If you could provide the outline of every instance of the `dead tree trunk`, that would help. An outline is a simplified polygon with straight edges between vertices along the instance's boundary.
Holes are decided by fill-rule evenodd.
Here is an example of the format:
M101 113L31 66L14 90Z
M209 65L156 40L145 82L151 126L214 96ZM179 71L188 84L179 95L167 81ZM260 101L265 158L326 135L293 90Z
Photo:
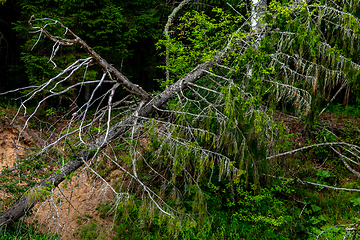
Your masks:
M0 217L0 226L9 225L14 223L28 212L38 202L46 197L46 193L57 187L67 176L82 166L85 162L89 160L101 149L105 147L111 142L129 130L138 117L147 117L155 108L159 108L181 91L187 87L188 83L192 83L208 73L209 68L215 68L217 64L221 63L231 52L233 48L229 44L221 51L216 54L213 59L205 63L198 65L196 68L159 94L155 97L150 99L148 94L140 87L132 83L116 69L110 65L90 48L81 39L71 32L72 35L76 37L76 43L80 43L92 56L94 61L109 72L113 76L127 89L131 92L141 96L142 101L137 109L130 115L122 121L112 126L107 134L103 134L91 144L88 148L83 150L79 153L71 160L62 166L58 171L47 178L38 186L29 191L14 205ZM48 33L45 33L50 39L60 41L56 39Z

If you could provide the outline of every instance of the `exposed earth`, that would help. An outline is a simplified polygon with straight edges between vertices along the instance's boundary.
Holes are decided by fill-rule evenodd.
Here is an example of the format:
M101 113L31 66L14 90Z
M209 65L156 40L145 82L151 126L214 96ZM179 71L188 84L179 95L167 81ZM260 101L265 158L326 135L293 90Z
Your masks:
M26 218L23 223L37 223L40 230L44 231L57 232L64 239L76 239L77 233L82 226L91 222L99 226L100 235L104 233L111 237L111 229L113 221L112 217L100 217L97 209L100 203L104 203L112 199L113 195L108 186L98 179L94 178L85 168L81 168L67 185L65 189L63 182L52 194L51 198L43 202L36 204L33 215ZM16 159L27 151L31 150L30 146L41 146L43 134L33 129L24 129L19 140L18 138L19 134L26 119L21 119L17 122L10 125L10 118L3 116L0 120L0 177L2 170L6 168L16 172L17 166ZM0 190L0 202L4 201L8 198L15 198L10 194ZM110 179L109 184L111 184L117 173L115 169L110 175ZM105 240L107 236L103 236Z

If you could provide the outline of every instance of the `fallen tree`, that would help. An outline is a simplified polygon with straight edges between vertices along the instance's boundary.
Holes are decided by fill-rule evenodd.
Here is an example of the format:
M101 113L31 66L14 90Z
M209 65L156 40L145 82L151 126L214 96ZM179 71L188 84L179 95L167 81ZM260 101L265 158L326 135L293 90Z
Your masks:
M192 83L208 73L209 69L216 67L216 65L221 63L232 51L231 40L223 50L218 52L210 61L199 65L192 71L180 79L174 84L153 98L140 87L132 83L122 74L115 68L109 64L103 59L82 40L58 21L54 20L54 24L59 24L71 34L74 39L65 39L53 36L46 30L42 27L41 32L51 40L60 44L67 45L78 44L88 52L91 56L91 60L94 61L102 67L105 74L109 74L121 84L130 93L140 97L142 100L136 110L130 115L120 122L111 127L101 136L97 139L86 149L77 154L73 159L69 161L56 172L43 181L40 185L29 191L29 193L21 198L15 205L4 213L0 218L0 226L5 225L11 225L28 212L41 198L38 193L45 189L48 191L56 187L68 176L82 166L89 160L94 157L97 152L126 132L135 124L138 117L145 117L150 115L151 113L165 104L188 86L188 84ZM111 109L111 96L108 103ZM89 60L87 64L92 64Z
M215 8L215 20L199 12L186 13L180 23L170 31L174 14L180 10L176 7L165 28L166 39L162 42L166 49L166 80L162 83L167 86L161 93L152 96L139 86L133 83L92 49L79 37L60 22L50 19L30 19L31 25L40 38L44 36L55 42L50 60L55 65L53 60L60 46L78 45L88 53L90 57L78 60L54 77L25 94L21 107L26 110L25 104L37 94L43 91L50 93L36 105L35 112L46 99L63 94L73 88L87 84L97 84L89 100L81 107L68 115L70 119L64 134L60 133L55 140L42 147L39 155L58 145L74 134L78 134L77 149L67 146L67 150L73 153L68 162L59 165L59 169L22 197L17 203L0 217L0 226L10 226L29 211L37 202L42 201L65 179L83 165L107 183L89 164L100 154L110 158L112 162L141 188L141 192L149 199L150 204L163 214L171 218L186 214L173 208L162 199L164 185L169 185L178 192L191 192L193 186L196 190L193 208L202 214L206 213L206 202L199 183L204 175L210 183L215 171L220 181L223 176L235 182L242 178L246 184L253 182L255 192L259 189L264 176L276 177L277 162L287 155L317 147L330 146L335 151L334 145L341 146L336 152L349 170L358 175L353 166L357 164L343 154L350 154L358 158L359 149L357 145L338 141L315 144L278 154L283 128L272 119L278 103L293 104L295 113L303 117L316 114L312 109L315 99L331 99L329 103L344 89L360 68L358 64L341 55L342 53L331 47L319 23L312 21L313 13L319 13L318 18L334 25L337 32L348 32L356 18L326 5L310 5L296 1L285 5L270 4L263 18L251 16L243 17L237 11L235 17ZM95 63L102 69L103 73L101 80L84 81L58 91L57 86L66 80L82 67L89 67ZM142 160L147 169L163 182L157 193L139 177L137 163L138 159ZM123 107L127 110L119 114L120 121L111 115L115 107L127 102L128 96L117 102L112 102L118 86L123 86L136 100ZM131 156L125 161L114 152L112 158L103 149L112 147L113 142L127 144ZM142 137L148 139L152 148L150 158L138 150L138 142L132 140ZM115 205L129 200L129 192L116 191L110 186L115 195ZM58 26L72 38L54 36L46 29L50 26ZM106 93L99 97L94 93L105 83L113 84ZM337 29L337 22L346 19L350 22L345 28ZM325 92L334 85L339 86L334 96ZM153 117L155 112L171 116L167 119ZM259 25L270 18L274 20L273 24ZM331 189L344 190L348 189L314 184ZM87 129L94 126L98 129L96 135ZM90 108L96 109L88 120L87 115ZM309 35L310 43L304 40L303 32ZM256 22L258 29L252 29L251 19ZM29 115L24 129L29 122L34 113ZM185 0L178 7L185 6L189 1ZM308 181L296 181L302 183L313 184ZM302 24L293 26L295 20ZM121 166L127 161L128 167ZM98 100L98 108L93 106ZM179 79L174 84L172 79ZM350 35L351 40L357 37ZM102 103L107 98L107 104ZM34 25L38 22L43 25Z

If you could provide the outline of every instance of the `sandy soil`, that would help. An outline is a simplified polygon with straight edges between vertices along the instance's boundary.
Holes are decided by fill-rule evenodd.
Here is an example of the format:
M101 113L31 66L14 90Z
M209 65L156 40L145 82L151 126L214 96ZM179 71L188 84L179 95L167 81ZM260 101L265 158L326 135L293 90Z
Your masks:
M111 217L100 218L97 209L98 205L112 199L113 195L108 186L103 182L91 177L87 171L80 169L75 177L67 183L67 188L62 184L54 190L51 198L44 202L36 204L33 216L29 216L23 221L32 223L36 221L40 229L45 232L49 231L59 233L63 239L76 239L76 231L82 226L90 222L96 223L99 227L99 234L106 233L111 236L111 229L113 221ZM3 168L13 167L17 156L24 154L24 149L32 144L38 145L41 138L41 133L33 129L24 131L16 149L15 147L22 122L9 126L9 119L5 117L0 117L0 173ZM12 196L0 190L0 202ZM110 176L115 176L113 172ZM115 178L111 177L111 181Z
M24 148L25 147L20 144L19 144L16 150L14 147L17 139L17 134L13 133L15 132L7 129L6 130L0 131L0 171L7 167L12 167L14 164L17 155L20 155L24 153Z
M104 182L93 180L86 171L84 171L79 173L68 183L66 189L62 183L53 193L52 197L45 202L39 203L35 206L34 211L35 215L27 218L29 222L37 221L40 230L45 231L56 232L60 234L63 239L76 239L76 231L82 226L91 222L99 225L99 233L100 235L111 232L112 222L113 222L111 217L101 218L98 213L97 209L98 205L112 199L113 195Z
M0 174L1 176L1 171L6 168L10 168L14 166L15 161L19 155L24 154L24 147L23 145L19 143L17 148L15 148L16 143L18 134L17 130L13 128L7 126L7 118L1 118L0 121ZM12 196L12 195L0 190L0 200L2 200L13 197ZM1 208L4 207L0 205L0 210L4 210Z

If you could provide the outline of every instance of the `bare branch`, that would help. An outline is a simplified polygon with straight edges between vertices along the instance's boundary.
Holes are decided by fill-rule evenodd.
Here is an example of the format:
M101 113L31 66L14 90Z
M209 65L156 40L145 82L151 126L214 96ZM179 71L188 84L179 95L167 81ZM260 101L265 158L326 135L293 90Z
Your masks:
M93 61L94 61L103 69L104 73L108 73L111 78L119 82L128 92L133 94L144 100L150 100L151 96L144 90L139 86L133 83L114 67L110 64L85 43L81 38L76 35L69 29L60 22L59 21L47 18L39 19L30 20L29 22L32 28L36 29L40 29L39 32L39 38L43 34L51 40L55 42L55 45L68 45L79 44L91 57ZM73 37L73 39L69 39L51 35L46 29L46 27L51 24L53 25L58 24L65 29L64 35L68 33ZM51 21L50 23L46 23L43 27L34 27L32 23L39 21L45 21L43 20ZM55 55L57 51L53 51L50 61L52 61L52 59ZM57 49L57 46L54 48Z
M174 18L178 11L179 11L187 4L192 0L183 0L172 12L168 17L168 20L165 26L164 32L165 34L166 39L169 43L170 40L169 31L170 26L172 23ZM168 80L170 79L169 60L169 47L168 43L166 47L166 80Z
M359 146L351 144L344 142L326 142L328 143L323 143L315 144L307 146L293 150L286 152L282 153L267 157L267 159L271 159L273 158L282 156L295 153L296 152L304 150L311 148L323 146L330 146L339 145L343 145L356 148L360 148Z

